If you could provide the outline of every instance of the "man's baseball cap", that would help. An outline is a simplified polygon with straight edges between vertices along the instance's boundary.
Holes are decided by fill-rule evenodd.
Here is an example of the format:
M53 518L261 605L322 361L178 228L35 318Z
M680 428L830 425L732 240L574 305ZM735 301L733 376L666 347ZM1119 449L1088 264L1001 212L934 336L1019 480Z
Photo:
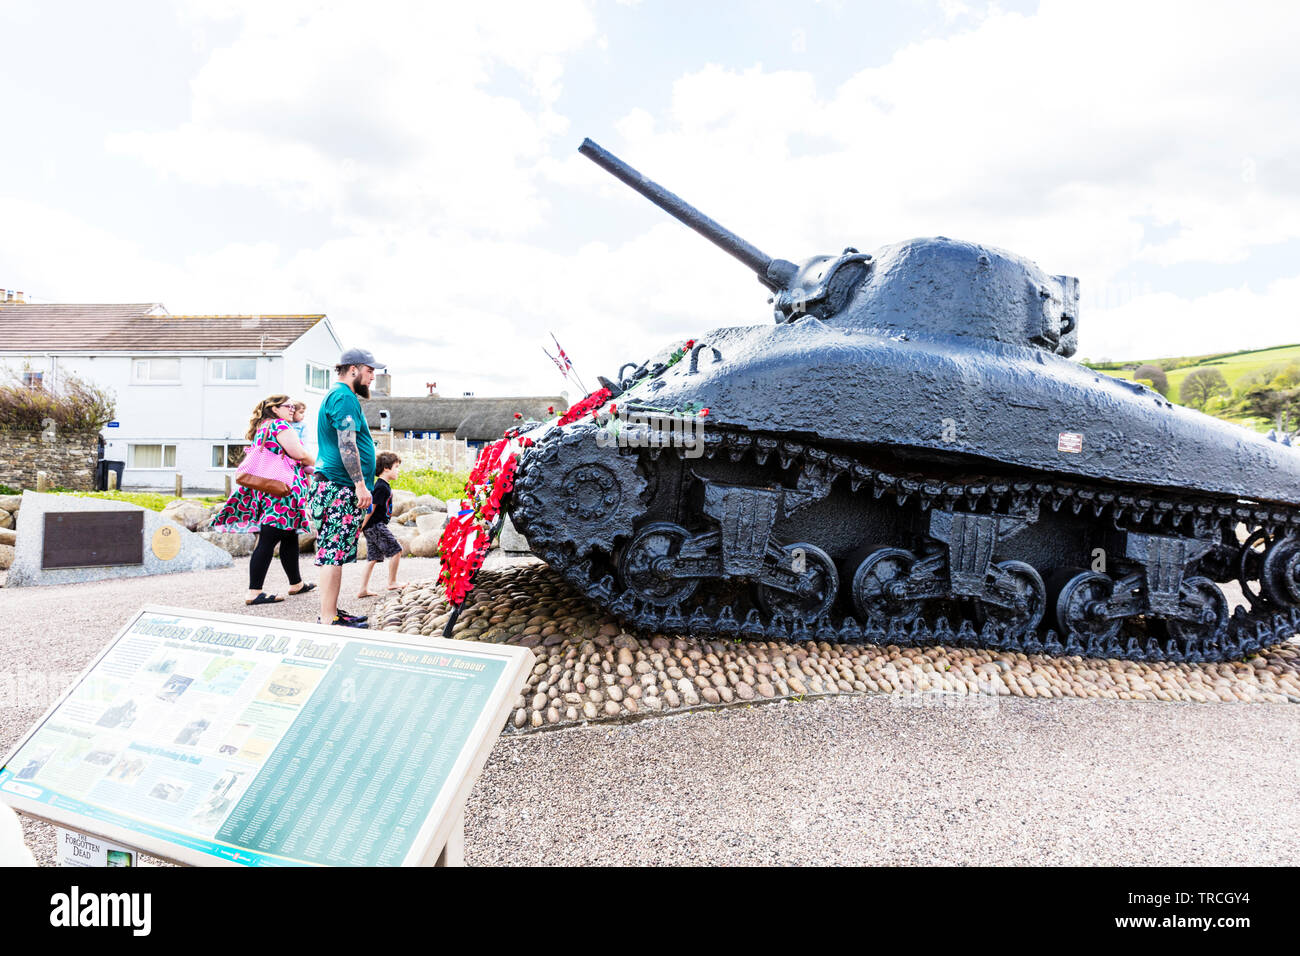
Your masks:
M386 365L379 363L370 351L357 348L352 348L344 351L340 357L338 364L343 366L354 365L362 365L369 366L375 369L386 369Z

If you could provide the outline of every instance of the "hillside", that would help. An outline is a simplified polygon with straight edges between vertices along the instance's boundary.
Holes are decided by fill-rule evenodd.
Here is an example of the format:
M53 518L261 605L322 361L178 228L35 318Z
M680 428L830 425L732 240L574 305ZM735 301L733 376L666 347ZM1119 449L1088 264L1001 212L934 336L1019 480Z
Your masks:
M1121 378L1132 379L1136 370L1144 366L1153 366L1164 371L1168 385L1163 391L1170 400L1265 433L1284 420L1289 431L1300 425L1300 343L1262 349L1194 356L1156 358L1137 361L1095 363L1085 359L1083 363L1090 368ZM1188 396L1183 387L1188 377L1195 374L1211 375L1214 371L1221 375L1223 385L1216 394Z

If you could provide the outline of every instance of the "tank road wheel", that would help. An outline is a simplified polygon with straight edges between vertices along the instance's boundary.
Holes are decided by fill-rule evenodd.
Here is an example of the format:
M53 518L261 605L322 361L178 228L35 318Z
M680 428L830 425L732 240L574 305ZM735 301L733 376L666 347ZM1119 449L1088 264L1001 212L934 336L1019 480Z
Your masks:
M1259 580L1265 597L1274 604L1284 607L1294 607L1300 604L1300 538L1289 536L1274 541L1265 554L1261 563Z
M1269 602L1261 578L1264 557L1273 542L1268 533L1262 528L1252 533L1242 545L1238 559L1238 581L1244 594L1253 609Z
M1227 599L1217 584L1205 577L1191 577L1184 580L1183 591L1185 597L1191 591L1203 602L1202 620L1195 623L1171 618L1164 621L1170 637L1198 642L1210 642L1226 634L1230 617L1231 608Z
M917 559L911 552L900 548L882 548L873 551L858 565L852 577L850 594L853 606L865 625L886 628L893 622L908 624L917 618L921 611L921 603L891 596L891 585L900 584L908 577Z
M787 568L792 567L797 571L801 562L802 568L797 591L786 591L772 585L760 584L755 588L755 598L761 609L770 616L780 612L788 621L798 619L811 623L830 611L838 590L838 575L834 562L826 552L808 542L786 545L782 550L785 556L784 563Z
M1055 618L1059 631L1063 637L1073 636L1085 645L1094 638L1106 642L1113 640L1119 633L1123 622L1120 618L1110 619L1098 617L1090 613L1090 608L1093 604L1109 600L1114 590L1114 583L1106 574L1090 571L1083 571L1070 578L1062 587L1055 603Z
M1017 596L1017 607L1009 608L983 601L977 601L975 610L977 619L981 625L990 621L1005 631L1009 637L1023 637L1036 629L1044 616L1047 604L1046 587L1039 573L1033 566L1021 561L1010 560L996 564L997 568L1011 576L1012 584Z
M643 527L633 538L624 550L618 565L619 576L624 587L632 589L640 600L658 606L667 606L684 602L694 594L699 585L699 578L675 578L670 575L681 547L692 535L685 528L670 522L653 522Z

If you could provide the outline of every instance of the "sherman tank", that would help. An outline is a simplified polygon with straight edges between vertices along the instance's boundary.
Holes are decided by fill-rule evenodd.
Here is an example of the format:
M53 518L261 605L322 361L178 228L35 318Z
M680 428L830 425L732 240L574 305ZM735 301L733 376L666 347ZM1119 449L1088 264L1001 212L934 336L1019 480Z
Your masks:
M1079 339L1079 281L997 248L940 237L909 240L866 253L853 248L796 263L768 256L587 139L580 152L749 267L769 292L775 322L719 329L602 378L597 414L574 421L531 424L507 511L537 553L583 592L638 630L738 638L984 646L1028 652L1195 662L1239 657L1290 637L1300 628L1300 452L1168 401L1145 385L1106 376L1070 360ZM1229 582L1239 584L1244 604L1224 593Z

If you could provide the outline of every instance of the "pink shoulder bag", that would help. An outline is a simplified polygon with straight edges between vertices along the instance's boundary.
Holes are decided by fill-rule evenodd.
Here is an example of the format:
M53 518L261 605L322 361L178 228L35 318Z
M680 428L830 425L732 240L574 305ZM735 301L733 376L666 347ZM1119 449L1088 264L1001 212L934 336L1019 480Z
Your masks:
M249 448L235 476L235 481L240 485L263 493L271 497L282 497L288 495L295 476L295 468L285 455L280 454L263 444L260 436L258 442Z

